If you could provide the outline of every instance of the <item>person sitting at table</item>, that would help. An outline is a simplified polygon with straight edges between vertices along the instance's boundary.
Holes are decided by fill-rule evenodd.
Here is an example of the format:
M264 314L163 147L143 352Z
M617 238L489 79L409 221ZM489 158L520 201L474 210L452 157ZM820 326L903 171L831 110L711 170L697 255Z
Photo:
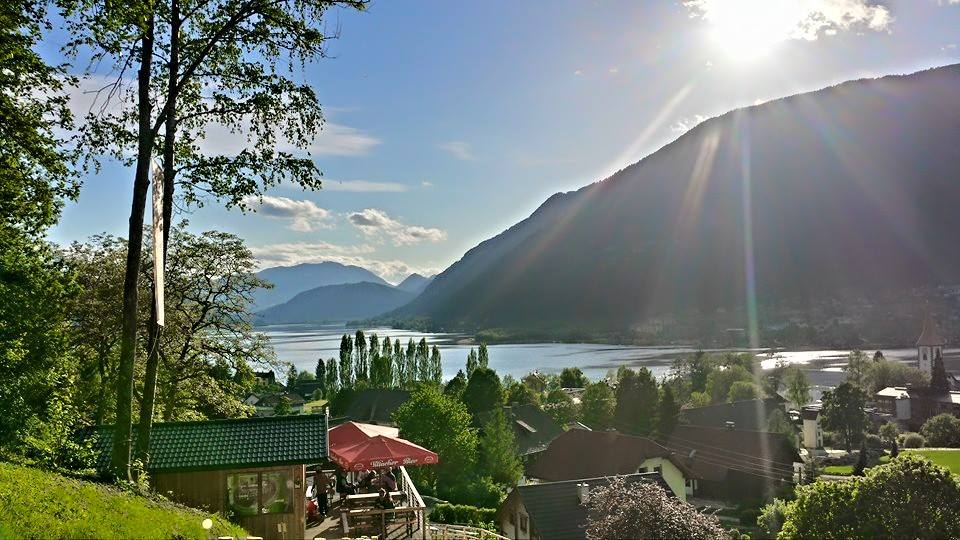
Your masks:
M384 489L385 489L389 492L397 491L398 485L396 478L393 473L394 472L388 470L386 473L381 476L381 483Z
M337 493L344 495L351 495L357 493L356 486L346 481L344 475L339 470L335 472L336 476L336 489Z
M356 485L358 491L362 490L366 490L372 487L373 479L375 474L374 471L369 471L364 475L363 475Z
M391 509L396 508L389 493L383 487L379 491L379 495L374 504L374 508L385 509Z

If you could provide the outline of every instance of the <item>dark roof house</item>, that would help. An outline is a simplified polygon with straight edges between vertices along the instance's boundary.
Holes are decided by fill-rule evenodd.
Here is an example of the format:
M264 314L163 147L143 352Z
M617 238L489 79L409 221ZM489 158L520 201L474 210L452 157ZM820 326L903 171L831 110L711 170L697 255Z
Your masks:
M586 539L585 529L587 518L587 509L583 503L591 490L609 483L610 477L598 477L518 486L512 490L498 510L496 519L500 533L510 538L528 538L541 540L562 539ZM659 484L670 495L670 490L659 473L647 473L624 475L628 482L653 482Z
M392 425L391 414L410 398L410 392L397 389L364 389L355 395L346 409L345 414L349 419L357 422L366 423Z
M531 404L519 405L505 406L503 410L507 420L513 426L521 457L544 450L548 444L564 431L548 413Z
M666 458L683 471L688 471L681 458L652 439L624 434L613 431L570 430L557 437L527 468L528 476L548 481L557 481L581 478L588 478L636 473L639 466L645 461L652 458Z
M723 403L694 408L683 409L680 414L687 424L712 427L726 427L730 421L739 429L762 430L767 430L770 415L775 411L782 408L782 399L777 398L746 400L729 403Z

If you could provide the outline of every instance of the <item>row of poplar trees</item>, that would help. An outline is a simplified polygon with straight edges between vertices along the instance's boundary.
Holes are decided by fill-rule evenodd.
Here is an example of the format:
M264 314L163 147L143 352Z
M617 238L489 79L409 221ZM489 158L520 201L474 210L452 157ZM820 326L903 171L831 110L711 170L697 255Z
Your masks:
M441 353L436 345L429 347L424 337L417 343L411 337L404 348L399 338L394 340L386 337L381 341L376 332L367 336L359 329L353 337L345 333L341 339L339 359L319 360L316 370L317 379L324 381L326 396L334 396L340 388L353 389L359 386L377 388L404 388L415 382L432 382L438 385L442 382Z

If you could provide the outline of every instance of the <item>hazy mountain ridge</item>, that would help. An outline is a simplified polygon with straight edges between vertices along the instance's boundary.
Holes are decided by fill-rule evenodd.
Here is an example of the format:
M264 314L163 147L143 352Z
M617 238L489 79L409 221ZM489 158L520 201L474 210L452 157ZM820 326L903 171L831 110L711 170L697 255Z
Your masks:
M387 284L360 282L317 287L300 293L288 301L261 311L255 315L258 324L274 324L340 322L371 317L396 308L410 301L417 295L413 292L405 291Z
M252 311L258 311L287 301L302 292L321 286L365 282L376 283L389 286L387 282L369 270L356 266L342 264L330 261L318 263L305 263L292 266L271 267L258 272L257 276L273 284L275 288L269 289L260 289L254 296Z
M943 283L960 283L960 251L953 238L960 229L960 150L960 66L954 65L909 75L855 81L730 112L704 122L641 161L577 191L552 196L528 218L477 246L437 277L416 300L388 315L397 319L424 317L446 327L481 327L574 324L580 321L622 328L665 313L740 308L752 297L759 303L796 302L851 287L867 291Z
M424 276L418 273L413 273L395 286L399 289L419 295L433 280L435 276Z

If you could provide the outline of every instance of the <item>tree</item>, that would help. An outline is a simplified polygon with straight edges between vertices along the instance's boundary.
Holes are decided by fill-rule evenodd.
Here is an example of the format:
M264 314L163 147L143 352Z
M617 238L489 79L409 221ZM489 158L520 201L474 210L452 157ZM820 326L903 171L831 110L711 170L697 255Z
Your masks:
M702 515L691 505L667 494L661 486L648 481L628 481L621 477L612 477L605 483L590 486L586 505L588 514L586 526L586 537L590 540L616 540L624 538L680 538L700 540L719 540L728 538L716 517Z
M395 377L397 386L401 388L405 387L409 381L409 377L406 368L406 361L399 338L394 341L393 350L393 357Z
M467 379L462 370L458 370L456 375L448 381L444 389L444 394L458 400L460 400L467 385Z
M123 326L117 382L117 432L114 438L114 469L117 476L129 476L129 433L139 313L138 284L141 262L143 221L153 150L162 149L164 237L168 237L176 183L187 203L197 202L201 194L225 200L228 206L242 206L271 186L287 180L307 188L319 187L319 174L310 157L277 150L279 138L285 144L304 150L322 123L318 100L312 88L295 80L291 67L322 55L327 36L322 32L322 19L330 1L219 0L193 6L173 0L118 5L66 0L68 28L74 39L66 46L69 54L89 53L91 67L111 63L119 75L111 88L100 93L121 106L114 113L103 103L88 115L83 145L93 161L110 156L135 167L128 236L129 246L124 283ZM200 148L206 129L211 123L246 132L246 147L234 156L205 154ZM147 356L144 400L150 409L158 356ZM128 85L123 77L130 65L137 65L136 85ZM155 311L150 311L150 337L160 335Z
M367 344L365 336L362 330L357 330L355 335L354 342L355 361L354 364L354 378L358 381L362 380L365 381L368 379L368 363Z
M747 369L739 365L734 365L712 371L707 377L706 388L706 392L710 397L712 403L721 403L726 402L729 396L730 389L736 381L753 381L753 376Z
M514 431L507 421L502 409L497 408L490 414L481 431L482 434L479 441L479 462L481 469L497 483L504 486L513 487L522 474L523 470Z
M431 349L430 362L429 364L430 368L430 376L429 378L434 384L441 385L443 377L441 356L439 348L434 344Z
M374 365L377 364L376 368L380 373L377 374L378 381L373 385L376 387L384 387L382 379L382 366L379 362L380 349L379 338L376 333L372 333L368 338L368 376L372 381L375 377L373 373L375 369Z
M799 366L791 366L786 376L786 390L787 398L799 408L801 408L808 403L810 396L810 385L806 375Z
M515 380L506 390L506 403L509 405L521 405L528 404L539 405L539 397L529 386Z
M587 379L580 368L576 367L571 368L567 367L561 371L560 378L560 384L562 388L584 388L588 382Z
M864 476L864 474L868 464L868 457L866 443L865 441L861 441L861 446L858 454L858 458L853 468L852 473L855 476Z
M276 416L283 416L292 414L292 408L290 399L286 396L281 396L278 400L274 408L273 413Z
M618 373L619 382L616 394L615 424L622 430L630 433L645 434L650 433L656 424L656 417L658 401L658 393L655 379L649 369L642 367L635 371L622 367Z
M672 388L668 385L662 385L659 407L657 416L658 424L657 431L662 435L667 435L671 433L679 421L680 406L676 401Z
M579 410L576 404L570 396L561 389L557 388L548 392L544 405L544 409L559 425L563 426L572 422L576 421L579 415Z
M481 343L478 348L477 359L478 367L482 367L487 368L489 365L489 359L487 346L485 343Z
M715 359L701 350L688 357L681 357L676 359L672 369L674 377L682 380L686 380L690 382L690 388L691 392L701 392L705 391L709 374L713 372L716 364Z
M325 386L327 391L327 399L332 401L337 394L339 390L340 381L337 364L335 359L332 358L327 361L326 368Z
M493 411L499 409L503 401L503 391L500 380L495 371L484 367L478 367L470 378L462 396L462 400L478 425Z
M941 447L956 448L960 447L960 420L949 413L943 413L929 418L921 427L920 432L926 440L927 446L934 447Z
M348 335L344 334L341 339L339 362L339 368L340 388L345 389L352 388L354 380L353 367L353 339Z
M429 362L429 349L425 338L421 338L416 348L416 379L419 381L427 381L431 378Z
M847 374L847 380L853 384L861 388L866 389L867 378L867 374L870 367L870 361L865 353L860 350L853 350L848 355L848 361L844 369Z
M797 430L779 407L772 411L767 420L766 431L773 433L780 433L784 435L793 447L797 447L798 441L798 435Z
M474 370L478 367L478 363L476 351L472 347L467 355L466 364L466 376L469 378L472 374Z
M604 380L593 383L589 383L584 392L581 403L581 413L583 422L594 429L604 429L611 426L613 421L616 402L613 392Z
M901 430L899 426L896 422L886 422L879 428L878 433L881 439L889 444L895 445L897 440L901 434Z
M759 390L756 385L751 381L739 380L741 381L735 381L731 386L728 393L727 402L731 403L739 401L752 400L759 397Z
M380 355L382 374L382 378L385 388L390 388L395 387L396 384L393 366L392 344L389 337L385 337L382 342L382 347Z
M885 357L882 351L878 350L874 352L873 358L874 362L877 362L885 360Z
M887 387L912 385L918 389L927 386L930 381L928 375L914 367L906 365L900 362L881 359L868 364L865 379L867 392L875 393Z
M845 482L819 482L798 488L796 499L787 505L779 538L787 539L814 538L834 539L849 538L960 538L960 522L955 517L960 514L960 485L945 468L935 465L925 458L915 455L904 454L897 457L888 464L870 468L864 477L855 477Z
M325 382L326 369L325 368L325 362L321 356L317 361L317 364L315 368L315 378L321 382Z
M845 381L831 391L825 392L822 398L823 405L822 410L824 428L829 430L838 432L843 440L847 451L851 450L852 444L860 440L868 422L867 414L863 411L866 401L866 396L861 388Z
M478 442L476 430L471 426L472 419L464 404L457 400L444 395L435 386L425 385L414 391L409 400L404 403L393 413L392 418L399 428L402 437L436 452L439 458L439 464L431 467L419 467L411 470L411 474L417 477L418 482L428 488L435 488L439 482L446 483L458 483L466 471L471 471L476 463Z
M413 382L418 380L418 367L416 359L416 345L411 337L408 341L405 353L406 361L405 370L408 382Z
M940 394L946 394L952 389L946 373L942 356L942 352L938 349L933 363L931 377L930 387L931 391Z

